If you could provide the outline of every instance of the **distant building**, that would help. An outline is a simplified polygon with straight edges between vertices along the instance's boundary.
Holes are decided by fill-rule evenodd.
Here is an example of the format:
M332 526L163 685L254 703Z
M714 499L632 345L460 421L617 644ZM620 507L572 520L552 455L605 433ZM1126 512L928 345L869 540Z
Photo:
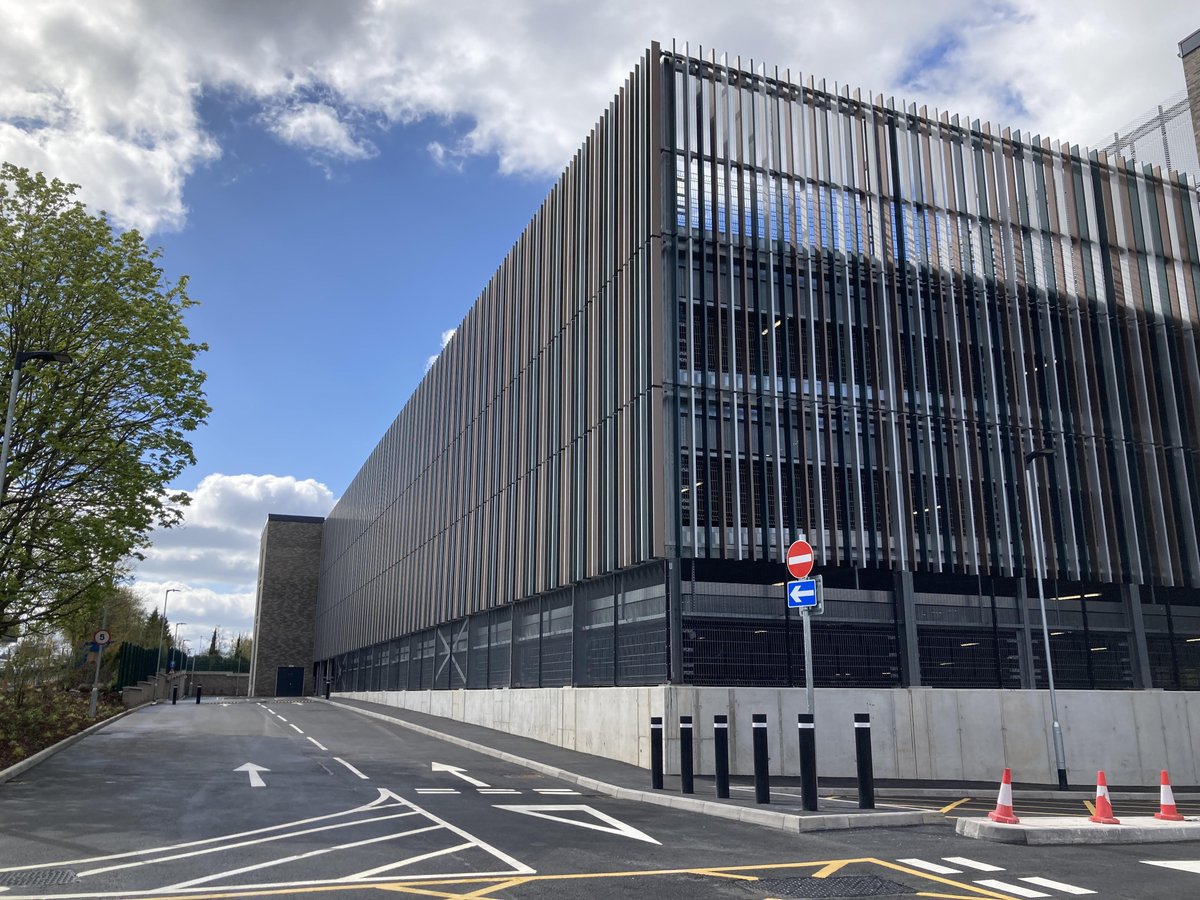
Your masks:
M814 629L813 659L818 686L1036 687L1046 683L1028 483L1034 466L1045 548L1051 649L1059 688L1200 688L1200 197L1179 175L1134 165L986 124L653 46L622 88L322 528L315 626L315 683L332 677L335 691L661 684L790 686L804 682L800 618L785 609L783 553L802 534L815 545L827 603ZM256 680L281 666L256 637ZM1047 446L1055 456L1026 465L1026 453Z
M1194 144L1196 148L1200 148L1200 28L1182 41L1179 46L1179 52L1184 70L1186 89L1189 99L1193 129ZM1195 170L1199 175L1200 170Z

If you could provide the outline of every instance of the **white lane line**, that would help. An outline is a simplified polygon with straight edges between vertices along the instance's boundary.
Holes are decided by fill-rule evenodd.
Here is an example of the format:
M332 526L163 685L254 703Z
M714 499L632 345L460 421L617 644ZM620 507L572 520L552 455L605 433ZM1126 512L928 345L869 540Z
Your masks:
M328 748L323 745L313 737L310 736L306 738L321 750L328 752Z
M417 788L414 793L421 794L432 794L455 795L460 794L459 789L449 788Z
M365 780L369 780L368 776L364 774L352 765L341 758L334 757L334 760L344 766L351 772L361 779Z
M487 795L512 795L521 793L519 789L503 788L479 788L477 793Z
M983 863L966 858L960 857L943 857L943 861L953 864L986 872L993 872L1004 871L1003 867L998 867L987 863Z
M282 722L286 723L289 721L281 715L277 715L278 719Z
M289 723L290 727L294 729L297 733L302 734L304 732L300 729L294 724Z
M961 874L961 870L914 858L900 859L897 862L918 868L940 875L957 874Z
M571 795L578 796L580 792L570 789L534 789L534 792L541 795L556 795L560 796Z
M293 862L336 851L355 848L381 842L441 829L442 825L432 825L403 832L395 833L343 844L320 848L300 854L275 859L236 869L213 873L191 880L161 888L160 892L175 891L227 877L231 877L253 871Z
M117 870L139 867L236 849L317 833L402 818L417 815L413 810L401 813L327 825L214 847L157 857L153 859L124 863L78 872L79 877L100 874Z
M277 715L273 709L267 708L264 707L269 714L273 715Z
M1036 898L1048 897L1052 895L1047 894L1027 888L993 879L989 880L977 880L974 883L985 887L1015 895L1019 897Z
M43 863L1 868L0 872L25 871L50 867L72 866L178 850L189 847L196 847L268 833L365 812L392 809L403 807L411 808L411 804L386 789L379 789L379 795L376 799L360 806L343 811L256 829L188 842L100 856L62 860L51 863ZM223 849L217 846L213 851Z
M1096 891L1091 890L1040 877L1022 877L1018 880L1054 890L1074 895L1084 895L1095 894Z
M476 846L474 840L459 845L414 856L397 862L386 864L339 880L349 882L364 879L414 863L438 857L473 848Z

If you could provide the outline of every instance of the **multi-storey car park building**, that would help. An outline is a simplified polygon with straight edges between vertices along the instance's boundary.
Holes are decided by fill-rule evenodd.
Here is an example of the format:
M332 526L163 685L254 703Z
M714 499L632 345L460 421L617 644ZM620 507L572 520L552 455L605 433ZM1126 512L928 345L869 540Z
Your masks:
M826 609L814 624L813 661L818 688L1040 688L1046 681L1028 481L1036 467L1053 671L1059 688L1200 689L1200 248L1200 197L1186 177L1048 140L750 66L653 47L631 75L323 526L313 672L336 692L642 685L791 686L804 683L800 620L785 609L782 554L801 535L816 547ZM1026 463L1026 454L1043 447L1055 454Z

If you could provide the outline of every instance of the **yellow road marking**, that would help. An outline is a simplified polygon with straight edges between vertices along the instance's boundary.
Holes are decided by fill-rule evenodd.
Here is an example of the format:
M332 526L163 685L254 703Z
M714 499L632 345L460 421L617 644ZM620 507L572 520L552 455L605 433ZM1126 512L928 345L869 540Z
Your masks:
M977 895L968 895L948 894L929 892L920 892L915 895L919 897L936 898L941 898L941 900L978 900Z
M1096 815L1095 807L1092 802L1086 800L1082 800L1083 804L1086 808L1090 816Z
M949 812L961 805L968 802L973 798L970 797L965 797L941 808L937 811L944 814Z
M693 870L693 874L715 877L727 878L732 880L755 881L761 880L756 876L752 876L723 872L706 869Z
M845 866L850 861L838 861L832 862L813 873L812 878L826 878L835 873Z
M462 898L483 898L492 892L518 886L529 880L525 877L517 877L472 892L468 894L458 895L453 895Z

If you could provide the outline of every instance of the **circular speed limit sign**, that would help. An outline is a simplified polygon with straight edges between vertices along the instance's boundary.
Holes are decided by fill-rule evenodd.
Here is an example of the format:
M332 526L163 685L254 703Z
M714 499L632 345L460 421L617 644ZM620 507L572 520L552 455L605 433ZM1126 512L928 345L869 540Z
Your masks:
M111 640L110 633L106 630L99 630L94 634L93 639L94 643L101 645L107 645Z

